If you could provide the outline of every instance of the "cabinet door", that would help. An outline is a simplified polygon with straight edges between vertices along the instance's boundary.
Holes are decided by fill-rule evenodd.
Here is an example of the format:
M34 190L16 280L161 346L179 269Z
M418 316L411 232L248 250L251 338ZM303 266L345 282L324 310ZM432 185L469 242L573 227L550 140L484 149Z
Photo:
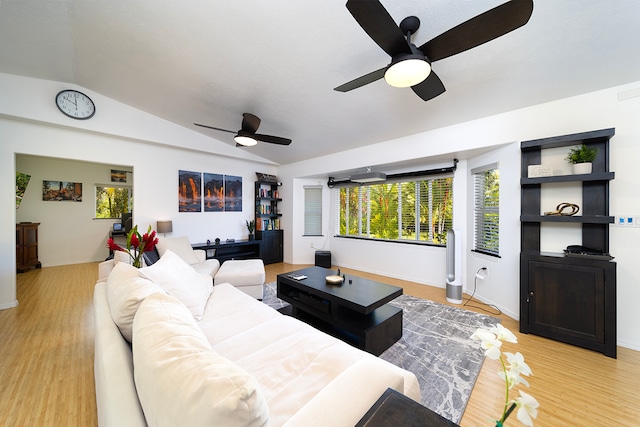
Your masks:
M283 257L282 244L283 244L282 233L281 231L274 231L270 232L262 232L262 250L261 257L265 264L277 263L283 261Z
M569 343L588 342L604 344L605 336L605 272L603 268L538 261L529 261L528 271L529 295L529 310L528 323L530 332Z
M31 265L35 265L38 261L38 231L37 226L26 226L24 229L24 247L25 251L24 256L24 264Z

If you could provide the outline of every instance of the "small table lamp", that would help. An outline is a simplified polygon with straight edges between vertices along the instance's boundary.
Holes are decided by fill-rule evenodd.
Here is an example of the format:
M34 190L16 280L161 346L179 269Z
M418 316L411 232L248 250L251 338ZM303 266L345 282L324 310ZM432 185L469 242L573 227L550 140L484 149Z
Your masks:
M172 232L172 223L171 219L166 221L157 221L157 232L159 233L163 233L164 236L168 232Z

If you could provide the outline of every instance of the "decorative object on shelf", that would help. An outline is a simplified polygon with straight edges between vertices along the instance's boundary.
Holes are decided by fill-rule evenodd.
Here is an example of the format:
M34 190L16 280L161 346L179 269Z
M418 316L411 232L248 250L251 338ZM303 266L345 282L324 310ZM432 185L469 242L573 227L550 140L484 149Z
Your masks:
M168 233L172 232L172 221L170 220L166 220L164 221L157 221L157 232L159 233L163 233L166 237L166 233Z
M142 268L142 254L153 250L158 242L158 238L156 236L156 231L152 231L151 225L149 225L147 232L142 235L139 233L136 225L131 229L127 235L126 249L125 249L114 243L113 238L108 238L107 247L113 251L120 251L128 253L132 260L132 265L137 268Z
M573 170L574 174L589 174L592 170L592 164L598 152L598 149L594 147L590 147L584 144L580 145L582 146L571 148L566 158L569 163L573 165Z
M69 117L80 120L85 120L94 116L95 112L95 103L85 94L75 90L61 90L56 96L56 104L59 110L64 114Z
M277 177L274 175L264 173L256 172L257 180L262 182L269 183L278 183Z
M553 176L553 168L540 165L529 165L528 168L528 177L531 178L544 177L549 176Z
M544 212L544 215L553 215L568 216L572 216L579 212L580 209L578 205L570 203L565 202L558 204L555 211Z
M502 427L507 419L517 406L517 419L526 426L533 426L532 418L536 418L539 404L534 397L520 390L520 396L514 399L509 399L510 391L519 384L529 385L524 377L532 374L531 370L525 362L521 353L517 352L515 354L507 352L501 353L502 342L518 343L515 335L500 324L496 325L488 329L478 328L470 338L481 341L481 346L485 351L485 356L494 360L500 360L502 371L498 373L506 382L506 393L503 413L499 420L495 421L497 427Z
M255 222L255 220L250 220L252 221L245 220L246 224L249 234L248 240L254 240Z

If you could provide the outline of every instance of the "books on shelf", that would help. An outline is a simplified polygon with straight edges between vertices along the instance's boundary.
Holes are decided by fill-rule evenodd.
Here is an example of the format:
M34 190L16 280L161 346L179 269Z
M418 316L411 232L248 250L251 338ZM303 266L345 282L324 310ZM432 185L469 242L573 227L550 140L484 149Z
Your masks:
M260 231L265 231L280 230L280 219L259 219L256 223L256 229Z

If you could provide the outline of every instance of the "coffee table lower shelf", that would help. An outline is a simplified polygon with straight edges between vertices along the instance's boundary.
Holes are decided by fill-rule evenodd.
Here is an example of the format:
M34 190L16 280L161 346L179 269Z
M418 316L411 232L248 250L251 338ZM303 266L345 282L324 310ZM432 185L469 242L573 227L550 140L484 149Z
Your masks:
M344 315L337 319L324 319L317 313L310 313L304 308L296 307L292 305L280 310L322 331L342 340L362 350L378 356L390 347L402 337L402 309L387 304L364 316L352 316Z

